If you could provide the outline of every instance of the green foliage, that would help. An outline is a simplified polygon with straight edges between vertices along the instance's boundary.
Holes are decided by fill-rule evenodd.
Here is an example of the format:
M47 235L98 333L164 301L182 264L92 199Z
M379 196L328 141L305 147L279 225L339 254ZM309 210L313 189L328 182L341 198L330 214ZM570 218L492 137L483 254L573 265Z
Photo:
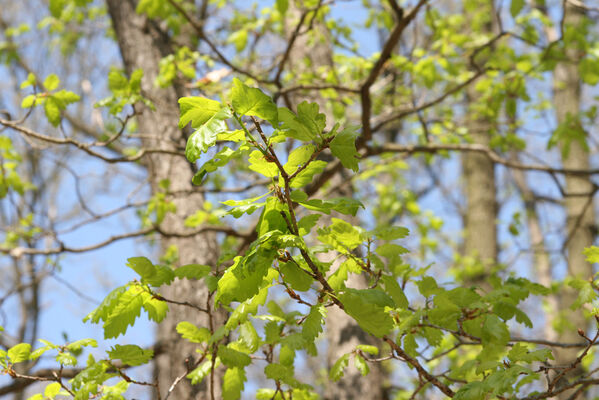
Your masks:
M174 330L196 350L181 356L190 366L185 377L194 385L201 385L218 370L223 370L222 399L240 399L253 366L259 365L272 389L257 389L256 399L315 399L319 390L299 380L295 369L304 356L317 357L330 308L341 310L375 341L358 344L340 357L328 371L328 380L338 382L349 368L367 376L378 357L408 366L412 375L395 390L397 399L409 398L407 386L424 399L437 388L455 391L454 399L535 398L529 391L540 388L554 356L549 348L525 343L512 336L515 327L534 328L525 301L532 295L548 295L549 289L504 271L489 276L482 288L459 284L471 270L490 269L475 257L456 257L454 278L436 273L447 266L438 260L458 247L459 239L443 237L441 218L423 209L415 185L408 185L402 174L415 163L429 168L449 154L445 149L487 145L493 159L525 149L527 143L516 131L527 124L521 114L547 111L530 92L530 80L540 81L573 51L577 51L577 70L584 85L598 84L599 49L590 39L588 16L575 29L564 22L562 37L546 47L540 31L554 29L541 4L527 4L522 0L511 0L504 33L496 37L486 30L492 15L481 0L466 0L456 14L445 8L425 7L415 20L426 33L428 44L415 40L408 56L394 50L404 47L403 36L387 58L362 58L350 26L331 16L332 3L307 0L291 13L288 0L241 11L221 0L209 1L210 14L224 7L233 14L219 41L236 53L230 60L207 39L204 11L185 1L139 0L136 9L149 32L171 38L172 54L162 49L156 71L146 71L155 86L202 95L179 98L181 138L187 137L184 151L198 192L218 200L185 211L185 228L218 231L215 241L221 245L218 261L174 267L178 249L170 250L157 265L144 256L128 258L126 265L139 277L111 292L84 320L102 326L106 340L124 335L144 310L151 322L162 323L172 303L188 311L190 322L199 314L206 318L205 326L179 320ZM70 382L59 377L31 398L120 399L134 381L124 367L149 364L155 353L134 344L113 344L103 361L88 355L87 362ZM117 119L124 110L133 110L136 119L144 118L145 109L163 111L162 99L151 97L141 68L128 74L112 67L107 77L109 96L95 104ZM3 372L14 377L23 365L50 354L61 370L78 364L85 348L98 346L93 340L85 339L59 346L43 340L43 346L33 350L31 344L20 343L0 351ZM42 106L49 124L59 126L67 106L80 100L77 94L63 89L56 73L41 79L30 73L20 86L34 91L20 102L24 110ZM262 38L288 38L299 14L303 15L294 36L314 47L328 39L341 49L330 56L335 70L316 65L310 56L296 57L292 41L280 58L253 54ZM596 119L596 108L566 115L543 145L559 149L566 159L576 144L589 151L589 127ZM17 173L21 160L9 137L0 136L0 198L25 195L33 186ZM49 0L49 15L40 25L65 33L92 7L91 0ZM160 227L177 208L166 178L138 212L143 227ZM369 14L366 25L384 36L411 19L398 20L395 2L363 2ZM13 250L44 232L34 226L31 216L22 216L4 237L5 252L18 259ZM182 280L204 281L207 298L197 305L183 298L165 299L159 289ZM576 275L563 282L578 294L571 309L589 308L596 316L597 281ZM197 70L223 66L236 77L211 84L185 82L196 78ZM490 122L483 142L461 125L463 115ZM165 136L172 148L151 149L139 163L153 163L152 154L183 155L183 142ZM336 185L365 185L363 198L330 196ZM541 49L532 55L504 44L504 36ZM508 228L514 237L523 233L525 215L516 213ZM9 42L0 42L0 61L19 61ZM382 142L399 131L415 138L414 145ZM343 182L313 185L336 169L342 171ZM249 184L226 197L221 190L234 181ZM587 261L599 264L599 247L586 248ZM426 152L413 163L400 158L421 148ZM4 31L7 39L27 33L27 26ZM255 231L221 237L255 222ZM110 145L100 141L75 146L83 150ZM409 228L394 225L408 218L414 235L408 239ZM465 108L461 102L465 95L479 99ZM364 127L350 125L360 111ZM306 91L310 100L293 106ZM285 70L286 65L302 66L295 73ZM380 76L370 83L370 74L379 69ZM207 53L192 51L201 42ZM255 72L269 64L265 77ZM353 288L357 275L365 285ZM439 242L454 246L439 250ZM358 211L366 216L357 223ZM171 236L187 236L184 230ZM106 35L115 35L116 25Z
M62 117L61 113L66 109L67 105L78 102L80 98L78 95L70 91L64 90L56 91L60 83L59 77L55 74L48 75L40 86L45 92L41 94L33 94L26 96L22 101L21 108L29 108L43 105L46 117L51 124L55 127L59 125ZM22 89L37 83L35 76L33 74L29 74L28 78L21 85Z
M138 366L144 364L148 362L152 359L154 352L151 350L145 350L140 347L136 345L115 345L108 353L109 357L113 360L120 359L124 364L132 366Z
M144 73L140 68L132 72L129 80L123 72L113 67L108 74L108 88L112 94L96 103L96 107L107 107L110 114L117 116L122 112L125 106L134 104L140 102L153 109L154 107L152 102L141 95L141 83Z

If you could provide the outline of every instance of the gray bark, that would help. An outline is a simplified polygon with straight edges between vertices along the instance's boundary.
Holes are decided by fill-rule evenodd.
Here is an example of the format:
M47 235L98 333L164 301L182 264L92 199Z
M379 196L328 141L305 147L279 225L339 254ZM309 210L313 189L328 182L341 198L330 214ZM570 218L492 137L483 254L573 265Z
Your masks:
M169 150L184 149L187 136L177 127L179 113L177 99L185 94L183 89L177 85L162 89L154 87L153 83L159 71L158 64L161 58L170 53L169 40L153 21L135 12L135 2L131 0L106 0L126 70L130 73L137 68L143 69L142 94L152 100L156 108L155 112L142 105L137 105L135 110L142 112L137 117L140 133L156 138L144 139L144 146ZM175 329L176 324L181 321L190 321L198 326L215 327L222 323L224 319L222 312L214 312L211 319L191 309L171 305L167 318L158 326L157 339L162 351L156 358L155 372L163 396L176 378L185 373L197 357L196 346L180 338ZM146 158L146 166L153 193L159 190L159 183L166 178L170 181L170 191L174 192L194 190L190 180L193 176L192 166L184 157L165 154L154 154ZM187 238L164 237L160 242L163 251L174 245L178 249L179 265L194 263L213 265L217 258L218 248L214 235L203 234ZM186 301L206 307L211 302L204 284L184 280L177 281L162 290L162 295L170 299ZM203 197L199 192L173 199L178 211L167 216L161 226L167 231L184 232L184 219L195 212L202 205ZM185 378L175 389L170 397L176 399L206 399L211 389L211 379L207 379L200 385L192 387ZM220 398L220 377L213 380L215 398Z
M586 262L583 252L584 248L592 245L594 238L593 228L595 220L595 214L592 201L593 185L587 176L567 175L566 180L566 194L565 205L567 217L566 248L569 275L576 278L589 279L592 275L592 266ZM558 63L554 72L553 82L554 90L553 98L557 121L561 124L570 122L572 126L568 129L583 130L577 115L580 111L581 89L581 82L577 64L581 55L581 50L574 45L566 45L566 61ZM564 286L558 299L560 313L567 313L568 326L564 326L562 331L558 333L558 340L562 342L576 342L581 341L576 329L586 330L588 324L581 309L573 312L569 309L578 296L577 290ZM563 167L570 169L589 169L589 154L580 142L572 141L567 155L562 158ZM565 10L564 25L576 28L581 23L583 16L581 10L565 2ZM556 358L555 363L561 365L569 364L577 357L578 349L557 349L554 353ZM573 378L582 374L580 367L566 377ZM565 400L571 393L567 392L558 397Z
M496 198L496 184L494 163L483 153L467 152L462 155L462 171L465 189L466 207L464 218L464 233L463 252L465 256L474 258L480 269L471 276L466 277L469 282L483 288L489 288L485 281L489 274L491 267L496 264L498 255L496 221L498 208ZM467 99L469 111L466 121L466 126L474 143L488 146L491 138L493 123L488 117L476 112L472 109L481 102L481 94L471 86L467 90ZM493 31L493 23L490 21L482 27L489 33ZM485 8L489 10L489 15L493 15L493 3L489 1ZM483 62L478 58L477 62Z

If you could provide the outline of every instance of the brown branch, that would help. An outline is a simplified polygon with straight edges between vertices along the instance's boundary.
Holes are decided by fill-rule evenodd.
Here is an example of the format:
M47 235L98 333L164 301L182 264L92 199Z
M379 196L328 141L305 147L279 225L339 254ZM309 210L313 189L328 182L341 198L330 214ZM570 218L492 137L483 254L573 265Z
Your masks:
M67 246L63 243L59 243L59 247L54 248L42 249L23 247L8 248L4 247L0 247L0 253L8 254L13 257L18 259L24 255L50 255L64 253L81 253L99 249L120 240L143 236L151 233L156 232L166 237L173 237L182 238L195 236L207 232L220 232L228 235L240 237L246 237L246 235L240 233L229 227L219 226L203 226L197 229L183 232L165 231L159 226L152 226L136 231L112 236L102 241L89 246L77 247L71 247Z
M383 340L392 348L395 353L409 364L415 368L419 375L435 386L443 393L449 397L453 397L455 394L451 388L442 382L432 375L419 363L417 359L411 357L398 345L394 341L388 337L384 335Z
M420 145L408 145L389 143L382 146L374 147L367 147L367 156L377 155L388 152L391 153L435 153L443 151L478 152L484 154L495 163L511 168L522 170L536 171L545 172L553 174L578 175L582 176L599 174L599 169L580 169L558 168L543 165L533 164L524 164L517 161L504 158L492 149L484 145L478 144L437 144L433 143ZM587 196L590 194L586 193L583 195Z
M416 16L421 8L429 1L427 0L420 0L416 6L404 17L400 19L387 40L375 64L370 71L369 75L360 87L360 93L362 113L361 117L362 121L363 136L361 141L366 142L371 139L373 130L370 125L370 121L372 109L372 101L370 95L370 89L380 74L386 62L388 61L402 34L405 29Z

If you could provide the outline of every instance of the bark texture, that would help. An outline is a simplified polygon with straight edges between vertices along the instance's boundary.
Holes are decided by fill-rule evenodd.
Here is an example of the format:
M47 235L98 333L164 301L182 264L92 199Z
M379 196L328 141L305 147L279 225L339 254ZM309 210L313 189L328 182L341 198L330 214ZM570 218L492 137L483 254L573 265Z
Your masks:
M463 252L466 257L473 257L478 267L471 275L466 277L469 282L484 288L489 286L485 282L491 267L496 264L498 251L496 223L497 211L495 170L493 161L481 153L467 152L462 155L462 171L465 189L466 207L464 218L464 232ZM468 115L466 122L467 129L474 143L488 146L491 138L493 123L490 118L476 111L476 107L482 101L482 95L471 85L467 91ZM493 15L493 3L485 0L481 2L481 7L489 11L485 18ZM494 24L490 20L482 26L483 33L492 33ZM483 61L477 58L479 64Z
M583 252L584 248L592 245L594 238L595 215L592 198L593 192L593 184L587 176L566 175L566 192L565 205L567 217L566 248L567 254L568 274L573 277L588 280L592 275L592 267L585 259ZM566 44L566 59L556 66L553 79L554 91L553 98L557 121L560 125L566 124L569 130L581 132L583 128L579 120L581 93L581 81L578 69L578 62L581 56L581 51L576 45ZM577 329L587 330L587 322L581 310L576 312L571 312L570 307L578 297L578 291L569 287L564 287L558 299L560 312L567 316L568 326L562 326L557 338L561 342L580 342ZM569 151L562 159L563 168L589 169L589 154L579 141L573 140L569 146ZM566 2L564 22L565 29L577 29L583 19L582 11ZM577 357L578 349L558 349L554 352L556 365L568 365ZM580 368L567 375L569 379L582 373ZM558 398L567 399L572 394L566 391Z
M154 102L155 112L140 104L135 109L142 112L137 118L140 133L144 133L144 146L168 150L185 149L186 135L178 127L178 98L186 94L181 86L176 84L164 89L155 88L153 83L159 71L159 62L161 58L171 53L169 38L157 23L135 12L136 2L132 0L106 0L126 70L130 73L139 68L143 69L142 94ZM155 371L163 396L177 377L185 373L193 363L196 356L196 346L180 338L175 329L177 322L190 321L198 326L215 327L223 322L225 316L221 313L213 313L213 318L179 306L171 306L167 319L158 326L157 339L162 351L156 360ZM184 157L158 153L145 158L149 179L153 192L158 192L160 182L166 179L170 181L169 191L192 191L193 167ZM164 237L160 243L163 251L175 245L179 255L179 265L194 263L213 265L217 258L218 248L214 235L204 234L188 238ZM186 280L178 281L162 290L163 296L170 299L190 302L205 307L210 303L208 291L203 284ZM166 232L185 232L184 220L201 206L203 198L199 192L173 199L178 211L167 216L161 225ZM169 396L175 399L207 399L211 390L211 379L206 379L201 385L191 386L188 379L183 379ZM215 398L220 398L220 377L213 381Z

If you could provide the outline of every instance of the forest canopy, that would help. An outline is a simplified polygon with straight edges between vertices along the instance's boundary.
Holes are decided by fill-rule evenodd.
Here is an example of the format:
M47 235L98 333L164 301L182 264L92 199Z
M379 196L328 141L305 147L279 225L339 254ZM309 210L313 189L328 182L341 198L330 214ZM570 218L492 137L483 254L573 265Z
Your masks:
M599 3L575 0L383 0L285 0L249 2L214 0L0 0L0 269L0 396L13 399L376 399L590 399L599 396L599 365L595 357L599 336L597 219L597 85L599 81Z

